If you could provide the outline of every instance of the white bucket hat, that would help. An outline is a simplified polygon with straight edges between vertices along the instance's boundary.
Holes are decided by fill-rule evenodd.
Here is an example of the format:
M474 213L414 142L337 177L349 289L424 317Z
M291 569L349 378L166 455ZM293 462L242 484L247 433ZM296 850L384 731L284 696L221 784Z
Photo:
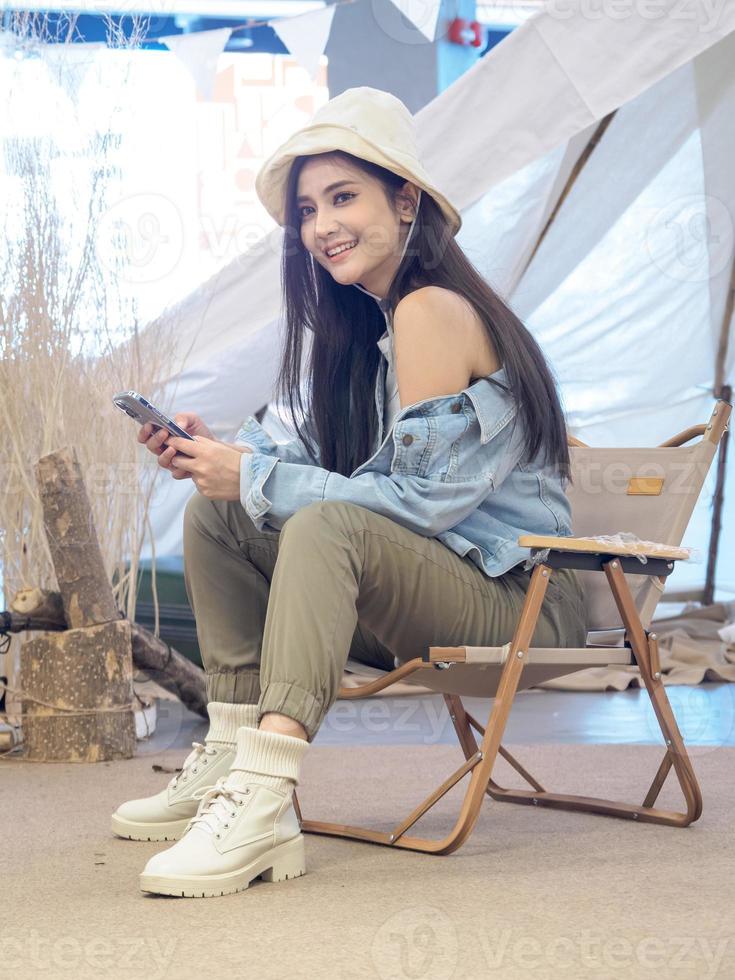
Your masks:
M435 186L418 158L413 116L401 100L386 91L366 86L349 88L329 101L316 112L309 124L292 135L263 164L256 178L255 189L262 204L280 226L286 225L286 190L291 165L296 157L341 150L360 158L377 164L410 181L433 198L445 216L454 236L459 231L462 221L459 212Z

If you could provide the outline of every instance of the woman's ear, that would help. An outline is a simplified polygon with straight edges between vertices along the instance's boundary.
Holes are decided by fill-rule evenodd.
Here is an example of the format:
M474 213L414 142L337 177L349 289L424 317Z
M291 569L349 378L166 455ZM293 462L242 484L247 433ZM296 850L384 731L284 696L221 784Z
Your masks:
M410 222L415 218L418 204L418 190L411 182L407 181L397 194L398 203L401 219Z

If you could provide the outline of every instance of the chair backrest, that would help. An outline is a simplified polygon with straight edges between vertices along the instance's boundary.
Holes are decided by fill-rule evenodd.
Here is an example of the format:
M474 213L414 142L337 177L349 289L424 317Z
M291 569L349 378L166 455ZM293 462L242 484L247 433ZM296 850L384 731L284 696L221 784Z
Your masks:
M631 532L641 539L677 546L681 545L683 537L731 412L728 402L718 401L700 439L692 445L682 445L701 432L700 426L689 430L654 448L598 448L581 445L569 445L573 482L566 487L571 505L573 534L578 537L606 535L624 531ZM599 572L576 571L585 593L589 630L614 630L623 626L606 577ZM665 586L659 577L627 573L626 578L644 628L648 628Z

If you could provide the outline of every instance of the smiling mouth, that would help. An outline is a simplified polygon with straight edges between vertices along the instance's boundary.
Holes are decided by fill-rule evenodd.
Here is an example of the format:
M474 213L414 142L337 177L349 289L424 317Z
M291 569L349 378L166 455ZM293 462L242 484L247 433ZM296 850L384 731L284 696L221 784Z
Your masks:
M357 243L356 241L349 246L342 248L335 253L330 255L326 252L324 253L327 259L331 262L339 259L351 252L356 247Z

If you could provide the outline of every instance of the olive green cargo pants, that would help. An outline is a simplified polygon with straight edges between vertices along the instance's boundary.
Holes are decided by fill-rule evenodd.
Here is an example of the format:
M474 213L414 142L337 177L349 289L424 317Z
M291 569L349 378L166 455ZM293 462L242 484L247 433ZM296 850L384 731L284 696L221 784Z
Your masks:
M394 669L394 653L402 662L420 656L432 645L502 645L512 638L532 573L518 566L501 576L488 578L469 558L462 558L434 538L427 538L361 506L335 501L314 502L293 514L279 530L258 531L239 501L214 501L196 492L187 503L184 520L184 558L186 590L195 617L209 700L258 704L261 716L269 711L281 713L301 722L311 742L338 693L347 657L388 670ZM581 587L574 571L557 569L551 576L531 646L585 646L586 626Z

